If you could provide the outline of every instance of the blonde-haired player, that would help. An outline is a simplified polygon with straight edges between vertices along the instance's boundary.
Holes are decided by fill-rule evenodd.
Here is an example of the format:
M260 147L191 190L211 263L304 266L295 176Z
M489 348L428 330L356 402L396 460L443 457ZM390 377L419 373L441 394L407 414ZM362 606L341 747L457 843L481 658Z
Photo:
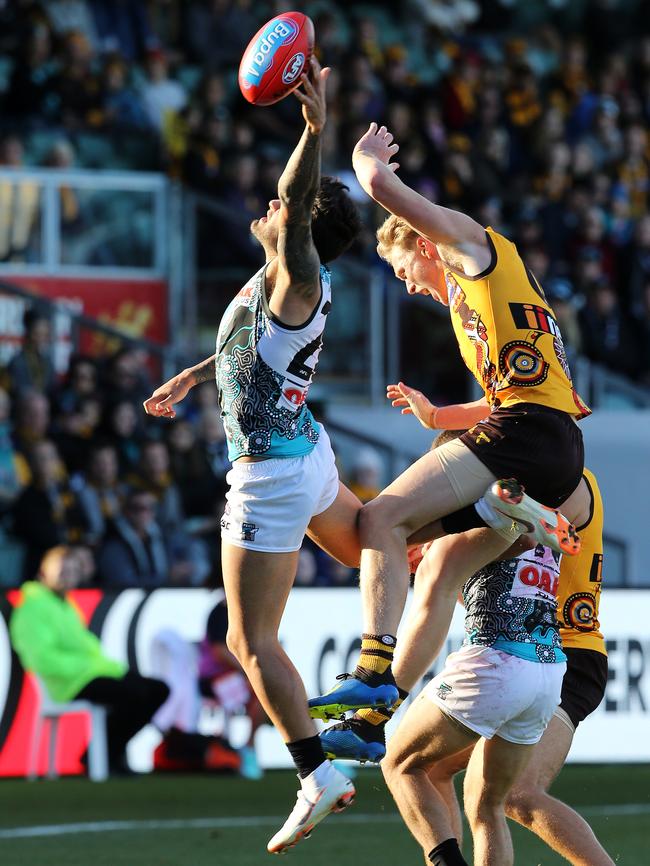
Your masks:
M494 525L493 515L504 512L518 522L517 533L533 532L539 542L560 552L576 553L574 530L554 509L561 507L569 520L581 520L586 503L580 483L584 466L583 440L576 420L590 413L574 389L558 324L541 288L510 241L494 229L484 228L469 216L432 203L400 180L394 158L399 148L388 130L373 123L353 151L353 166L362 189L391 214L378 233L378 251L405 283L408 293L427 295L448 308L461 355L485 394L481 400L453 408L454 421L442 424L439 417L450 410L436 410L436 426L467 429L465 435L417 461L360 512L361 584L364 620L360 657L352 679L344 679L327 694L309 701L312 715L327 719L354 707L346 698L354 681L377 687L394 683L391 665L408 586L407 540L417 534L423 540L440 537L440 528L449 534ZM502 555L512 543L511 522L502 537L486 533L483 565ZM581 496L572 514L563 505L579 489ZM540 503L532 507L521 486ZM515 478L515 484L496 481Z

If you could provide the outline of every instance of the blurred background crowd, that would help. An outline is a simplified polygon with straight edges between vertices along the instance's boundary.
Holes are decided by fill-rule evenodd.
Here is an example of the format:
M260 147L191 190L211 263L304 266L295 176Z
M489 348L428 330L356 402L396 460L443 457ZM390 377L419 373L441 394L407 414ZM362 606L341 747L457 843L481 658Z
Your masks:
M350 181L350 150L371 119L385 121L401 145L401 173L404 180L438 202L464 210L511 236L553 301L569 348L639 381L650 382L650 217L647 213L650 176L647 126L650 118L650 25L641 0L534 0L530 2L410 0L397 11L393 4L316 3L304 7L314 17L320 58L334 67L324 151L325 168ZM241 0L48 0L17 0L0 4L0 162L8 166L162 169L248 220L263 211L301 124L292 99L268 111L250 107L235 87L238 63L247 41L265 19L285 8L282 3ZM215 262L256 266L260 255L237 221L220 225L222 244L211 247ZM22 241L0 236L0 260L28 255L30 219L25 215ZM64 204L69 223L80 217L72 193ZM374 256L370 230L356 255Z
M400 5L323 3L298 4L314 18L320 59L331 66L329 118L324 141L324 169L345 179L365 212L367 233L352 254L361 262L376 262L372 230L381 216L356 186L350 163L351 148L373 119L387 124L400 144L400 176L430 199L467 212L511 237L548 294L572 358L580 354L642 384L650 385L650 140L650 20L642 0L483 0L408 0ZM254 31L285 4L244 0L6 0L0 3L0 166L163 170L177 181L218 202L234 219L217 219L203 253L215 265L256 269L261 255L241 225L264 211L302 123L293 99L270 110L253 109L240 97L236 82L238 60ZM86 581L104 586L219 584L218 520L223 507L228 461L212 385L197 388L173 425L150 421L140 407L154 386L139 351L125 348L106 356L73 356L64 377L53 372L51 322L34 308L25 315L25 345L2 372L0 396L0 502L2 531L26 549L17 579L31 576L45 550L59 544L78 545L86 564ZM37 203L24 185L10 203L0 202L0 262L28 262ZM317 585L350 584L355 576L306 545L297 582ZM348 480L364 500L375 495L381 483L381 458L366 448L348 470ZM62 217L68 226L83 218L74 190L61 188Z
M34 575L45 552L59 544L78 547L85 577L81 582L105 587L220 586L219 520L225 506L226 476L230 464L214 386L210 381L194 389L179 409L179 417L172 423L148 417L141 406L154 387L142 352L126 347L104 357L72 356L66 375L59 382L51 365L51 322L35 309L25 313L23 347L0 373L0 532L19 543L21 565L13 574L14 583ZM307 585L350 585L355 574L332 560L308 542L302 552L297 583ZM349 482L365 501L378 493L382 467L380 456L368 447L358 451ZM3 582L11 584L4 561Z

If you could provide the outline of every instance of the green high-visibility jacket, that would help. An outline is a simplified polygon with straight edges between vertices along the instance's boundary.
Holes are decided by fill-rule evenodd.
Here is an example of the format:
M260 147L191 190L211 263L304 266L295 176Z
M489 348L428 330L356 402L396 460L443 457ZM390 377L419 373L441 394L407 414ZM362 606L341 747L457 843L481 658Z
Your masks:
M63 702L71 700L90 682L98 677L121 678L126 672L127 666L105 656L99 640L84 624L77 610L71 602L59 596L40 582L31 581L22 585L22 600L13 613L10 622L11 641L23 667L28 671L38 674L53 700Z

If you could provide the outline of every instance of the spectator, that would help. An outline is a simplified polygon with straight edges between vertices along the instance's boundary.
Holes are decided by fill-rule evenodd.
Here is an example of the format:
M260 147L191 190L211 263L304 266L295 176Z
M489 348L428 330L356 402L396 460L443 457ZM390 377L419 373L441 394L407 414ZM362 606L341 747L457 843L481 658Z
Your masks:
M160 42L150 28L145 4L140 0L89 0L102 51L108 54L118 53L130 62L140 59L146 51L152 51L160 48Z
M39 212L39 187L33 180L1 180L0 185L0 262L29 262L32 254L31 246ZM24 148L19 138L12 135L4 139L0 144L0 167L23 168Z
M263 774L258 762L255 750L255 736L260 726L269 721L238 662L227 646L226 639L228 628L228 614L225 599L214 607L207 620L206 634L199 647L199 687L202 695L213 700L229 714L243 712L248 716L250 723L249 735L244 748L240 750L242 776L252 779L260 779Z
M12 511L14 533L28 546L25 564L25 577L33 575L38 568L41 558L49 548L62 544L77 543L84 540L88 529L75 492L69 486L61 460L54 443L48 440L40 440L33 445L29 454L29 463L32 479L15 502Z
M105 409L102 430L104 436L113 446L117 453L120 470L119 475L125 477L130 472L134 471L140 457L141 445L141 438L138 432L138 414L133 402L123 399Z
M142 87L142 96L144 107L151 125L159 132L163 132L168 115L178 112L185 107L187 100L187 95L181 84L169 77L167 56L160 50L149 51L146 61L146 81Z
M27 456L34 445L46 439L50 431L50 404L48 398L43 394L37 391L29 390L18 394L13 439L18 451Z
M67 415L77 412L82 402L86 399L97 395L98 378L96 365L94 360L88 356L80 355L71 357L65 379L55 397L55 403L58 415Z
M102 101L103 123L118 130L123 129L143 130L151 128L151 123L141 99L136 90L128 85L128 68L120 57L115 56L105 63L102 78L103 92Z
M82 35L94 49L97 43L97 36L92 16L88 8L88 4L82 0L49 0L46 4L46 12L54 32L58 36L64 36L71 31L76 31Z
M127 479L132 487L149 492L154 496L157 502L156 517L158 523L164 532L168 533L176 531L182 527L184 517L182 510L181 497L170 471L169 451L165 443L157 440L148 440L143 444L138 465L138 470Z
M210 72L233 68L237 66L248 41L259 26L249 9L249 4L240 0L197 0L191 0L185 7L185 41L191 61L198 63Z
M77 479L79 504L88 527L88 542L96 544L105 536L108 523L121 515L125 490L118 478L118 461L115 449L108 442L96 441L90 451L86 474Z
M215 410L206 408L199 419L197 427L200 443L206 454L213 474L215 478L225 477L225 473L232 467L228 457L228 451L224 428L221 419Z
M60 102L60 113L63 124L66 128L75 131L90 126L97 126L101 120L101 84L95 70L95 60L92 45L83 33L76 31L69 31L64 38L63 65L54 82Z
M628 300L633 313L638 314L645 308L645 288L650 277L650 215L644 215L638 222L636 228L634 242L628 254L627 270Z
M608 280L602 279L588 291L586 306L579 312L583 332L584 350L587 357L611 369L633 377L640 373L640 359L635 330L625 314L617 296Z
M78 608L67 598L67 593L80 585L82 575L78 558L69 547L56 546L43 556L36 580L30 580L22 587L22 603L15 609L10 622L11 640L24 668L40 677L50 697L55 701L64 702L78 699L100 704L108 708L107 729L109 772L117 774L128 772L125 749L130 739L153 718L170 693L163 681L144 677L105 655L99 640L81 620Z
M582 350L582 337L576 301L571 283L567 279L553 278L545 282L543 287L548 301L552 308L561 331L568 362L570 367L577 356Z
M60 209L61 213L60 217L64 236L63 241L67 240L66 235L82 228L83 224L80 200L76 189L68 184L62 183L59 188ZM45 167L62 170L69 170L74 167L75 159L75 150L68 140L62 138L56 141L46 156L44 162ZM66 250L63 255L67 258Z
M115 352L109 359L104 383L110 395L111 403L127 400L140 407L142 402L151 391L149 378L138 351L132 347L124 347Z
M190 517L194 517L214 514L217 503L225 497L225 471L221 465L214 471L205 448L199 442L192 424L188 420L178 419L169 429L168 442L171 472L178 486L184 514Z
M4 106L7 116L15 120L30 121L35 125L53 120L58 103L53 86L53 77L56 71L56 62L52 54L50 30L46 20L30 24L26 40L26 45L17 51Z
M349 472L349 487L359 498L364 503L374 499L379 493L382 487L383 463L380 455L373 447L367 446L360 449L355 456Z
M23 318L23 328L24 332L22 349L12 358L8 366L8 371L11 381L13 392L18 393L33 390L49 393L55 384L55 374L51 356L52 352L52 342L51 327L49 319L37 310L30 308L25 311Z
M169 558L162 531L155 519L156 500L152 494L142 490L131 490L126 497L123 512L116 515L110 523L107 535L100 547L97 556L98 576L103 586L118 587L128 587L133 586L150 587L162 585L174 578L170 572Z
M29 470L27 462L24 456L15 450L12 442L10 421L11 407L10 397L6 391L0 388L0 516L4 514L12 505L23 488L29 481Z
M87 396L80 401L77 411L61 415L57 420L56 432L54 437L62 458L68 470L71 474L82 470L87 462L88 454L91 447L102 416L102 404L97 396Z
M211 570L207 548L201 539L191 536L186 530L180 494L170 471L169 453L165 443L157 440L150 440L144 443L141 454L138 471L128 478L133 487L151 493L157 500L156 521L164 534L170 559L170 580L187 585L201 585Z

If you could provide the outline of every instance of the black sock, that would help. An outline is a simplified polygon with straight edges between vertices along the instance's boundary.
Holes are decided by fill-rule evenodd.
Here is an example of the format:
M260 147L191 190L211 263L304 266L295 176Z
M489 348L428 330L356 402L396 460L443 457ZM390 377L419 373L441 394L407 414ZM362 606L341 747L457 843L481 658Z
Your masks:
M327 759L318 736L314 736L290 743L286 744L288 749L295 764L301 779L309 775Z
M462 533L471 529L488 527L486 522L480 517L475 508L473 503L440 519L441 525L447 534L455 534Z
M462 854L455 838L451 838L446 840L434 848L428 855L428 860L435 866L468 866L467 862L464 858Z

